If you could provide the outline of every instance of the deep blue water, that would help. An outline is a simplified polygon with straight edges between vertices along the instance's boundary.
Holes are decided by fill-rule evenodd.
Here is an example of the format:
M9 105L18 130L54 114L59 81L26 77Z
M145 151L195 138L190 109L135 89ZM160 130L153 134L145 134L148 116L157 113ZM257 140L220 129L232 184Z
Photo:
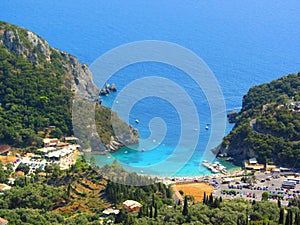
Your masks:
M179 0L151 1L98 1L94 0L86 1L19 1L1 1L0 12L0 19L21 26L28 28L47 40L51 46L64 50L78 57L81 62L91 64L101 55L117 46L135 41L148 40L160 40L173 42L191 50L204 60L216 77L222 90L225 100L227 113L233 109L240 109L243 96L251 86L270 81L289 73L298 72L300 67L300 37L298 28L300 24L300 2L296 0L282 1L277 0L271 1L264 0L240 1L236 0L228 1L201 1L197 0L184 2ZM106 160L110 161L115 157L126 165L135 166L139 172L145 166L158 169L152 173L168 174L168 170L180 160L180 155L171 160L171 164L160 166L156 163L163 161L173 152L180 136L180 118L171 103L155 97L142 99L133 107L128 119L132 125L138 128L142 138L147 138L150 134L149 123L153 117L161 117L168 128L165 138L158 147L153 150L144 152L125 149L115 154L110 159L97 157L99 163ZM191 133L197 133L199 141L193 156L186 165L177 175L197 175L209 172L200 166L209 136L211 131L204 128L206 124L211 122L211 113L205 97L193 82L185 73L171 66L163 65L159 63L143 63L130 66L121 70L112 77L110 82L116 82L119 92L132 81L147 76L157 76L169 79L181 86L196 104L200 122L200 127L191 127ZM104 99L104 104L110 107L118 92ZM142 143L139 148L150 149L159 142L153 142ZM232 125L227 124L226 132L230 131ZM138 125L134 123L135 118L141 121ZM214 140L216 146L222 140ZM150 167L157 164L157 167Z

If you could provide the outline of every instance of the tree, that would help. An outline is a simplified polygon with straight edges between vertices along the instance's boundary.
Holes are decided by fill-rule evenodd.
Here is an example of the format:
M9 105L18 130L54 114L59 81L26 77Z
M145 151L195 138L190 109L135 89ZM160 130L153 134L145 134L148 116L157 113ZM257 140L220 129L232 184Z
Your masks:
M285 225L292 225L292 212L289 208L288 210L288 214L287 212L286 218Z
M2 183L6 183L8 180L8 175L4 170L2 166L2 164L0 161L0 182Z
M300 211L298 211L295 216L295 220L294 224L296 225L300 225Z
M206 204L206 192L204 192L203 200L203 204Z
M154 218L157 218L158 214L158 211L157 204L155 204L155 206L154 210L155 208L154 213Z
M153 216L153 208L151 204L150 209L150 213L149 217L152 218Z
M267 192L263 192L262 195L262 199L263 201L267 201L269 198L269 193Z
M284 222L284 209L282 208L280 208L279 221L278 222L279 224L283 224Z
M30 170L30 168L27 164L21 163L20 163L16 169L16 171L22 171L26 174L28 174Z
M138 214L138 218L142 218L143 216L143 208L142 206L139 210Z
M281 208L281 202L279 198L278 197L277 202L278 208Z
M152 204L151 202L152 206L153 208L155 204L155 197L153 192L152 197Z
M70 197L71 191L71 184L69 182L67 189L67 194L66 192L68 199Z
M90 164L92 168L96 168L97 166L96 158L93 156L90 158Z
M182 214L183 215L185 216L188 215L188 200L186 195L184 199L184 204Z

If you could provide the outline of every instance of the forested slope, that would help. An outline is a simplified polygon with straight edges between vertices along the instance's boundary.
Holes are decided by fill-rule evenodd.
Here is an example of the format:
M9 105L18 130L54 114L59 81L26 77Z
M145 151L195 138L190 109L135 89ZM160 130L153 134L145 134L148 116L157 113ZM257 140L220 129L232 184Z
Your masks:
M59 137L73 134L72 119L72 106L75 96L78 96L85 101L91 102L98 105L95 110L97 116L96 121L98 133L103 144L101 146L110 144L110 137L114 135L112 124L109 116L101 116L105 113L107 115L111 114L111 110L99 105L98 101L99 90L94 84L92 78L92 74L87 65L79 63L77 58L67 53L50 47L46 41L30 31L4 22L0 22L0 143L8 144L16 147L40 147L42 143L42 139L47 135L54 137ZM117 117L118 123L129 136L137 135L133 138L133 142L138 141L138 133L131 133L131 128ZM92 147L85 143L83 147L87 148ZM97 118L101 118L101 121L97 121ZM94 121L96 118L90 118Z
M239 160L251 157L257 157L261 163L272 161L278 164L293 167L300 167L300 141L300 73L296 74L290 74L272 82L253 87L249 91L243 98L243 103L241 111L237 117L235 126L228 136L224 138L220 152L226 152Z

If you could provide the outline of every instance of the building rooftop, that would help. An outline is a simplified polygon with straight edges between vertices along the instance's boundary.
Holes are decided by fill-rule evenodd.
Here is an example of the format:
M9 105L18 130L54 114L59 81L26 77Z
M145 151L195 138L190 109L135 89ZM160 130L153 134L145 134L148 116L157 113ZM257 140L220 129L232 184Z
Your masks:
M3 191L10 190L12 187L8 185L4 184L0 184L0 191Z
M108 209L105 209L102 213L106 215L115 214L115 215L119 214L120 210L111 208L106 208Z
M4 144L0 145L0 154L5 153L9 151L11 147L8 145L2 145Z
M123 207L128 211L133 211L137 210L142 207L142 203L141 205L139 202L132 200L125 200L127 201L123 202Z
M250 164L257 164L258 163L256 158L250 158L249 161Z
M4 223L7 222L8 224L8 221L0 217L0 223Z

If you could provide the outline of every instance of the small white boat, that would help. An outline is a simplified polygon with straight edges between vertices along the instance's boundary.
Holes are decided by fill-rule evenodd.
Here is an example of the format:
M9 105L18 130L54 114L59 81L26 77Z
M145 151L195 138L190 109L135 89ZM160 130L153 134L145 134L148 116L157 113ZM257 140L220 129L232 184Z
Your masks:
M129 152L127 150L123 152L126 154Z
M209 128L208 123L205 127L206 130L210 129Z
M139 122L138 118L137 120L136 118L135 123L138 124Z

